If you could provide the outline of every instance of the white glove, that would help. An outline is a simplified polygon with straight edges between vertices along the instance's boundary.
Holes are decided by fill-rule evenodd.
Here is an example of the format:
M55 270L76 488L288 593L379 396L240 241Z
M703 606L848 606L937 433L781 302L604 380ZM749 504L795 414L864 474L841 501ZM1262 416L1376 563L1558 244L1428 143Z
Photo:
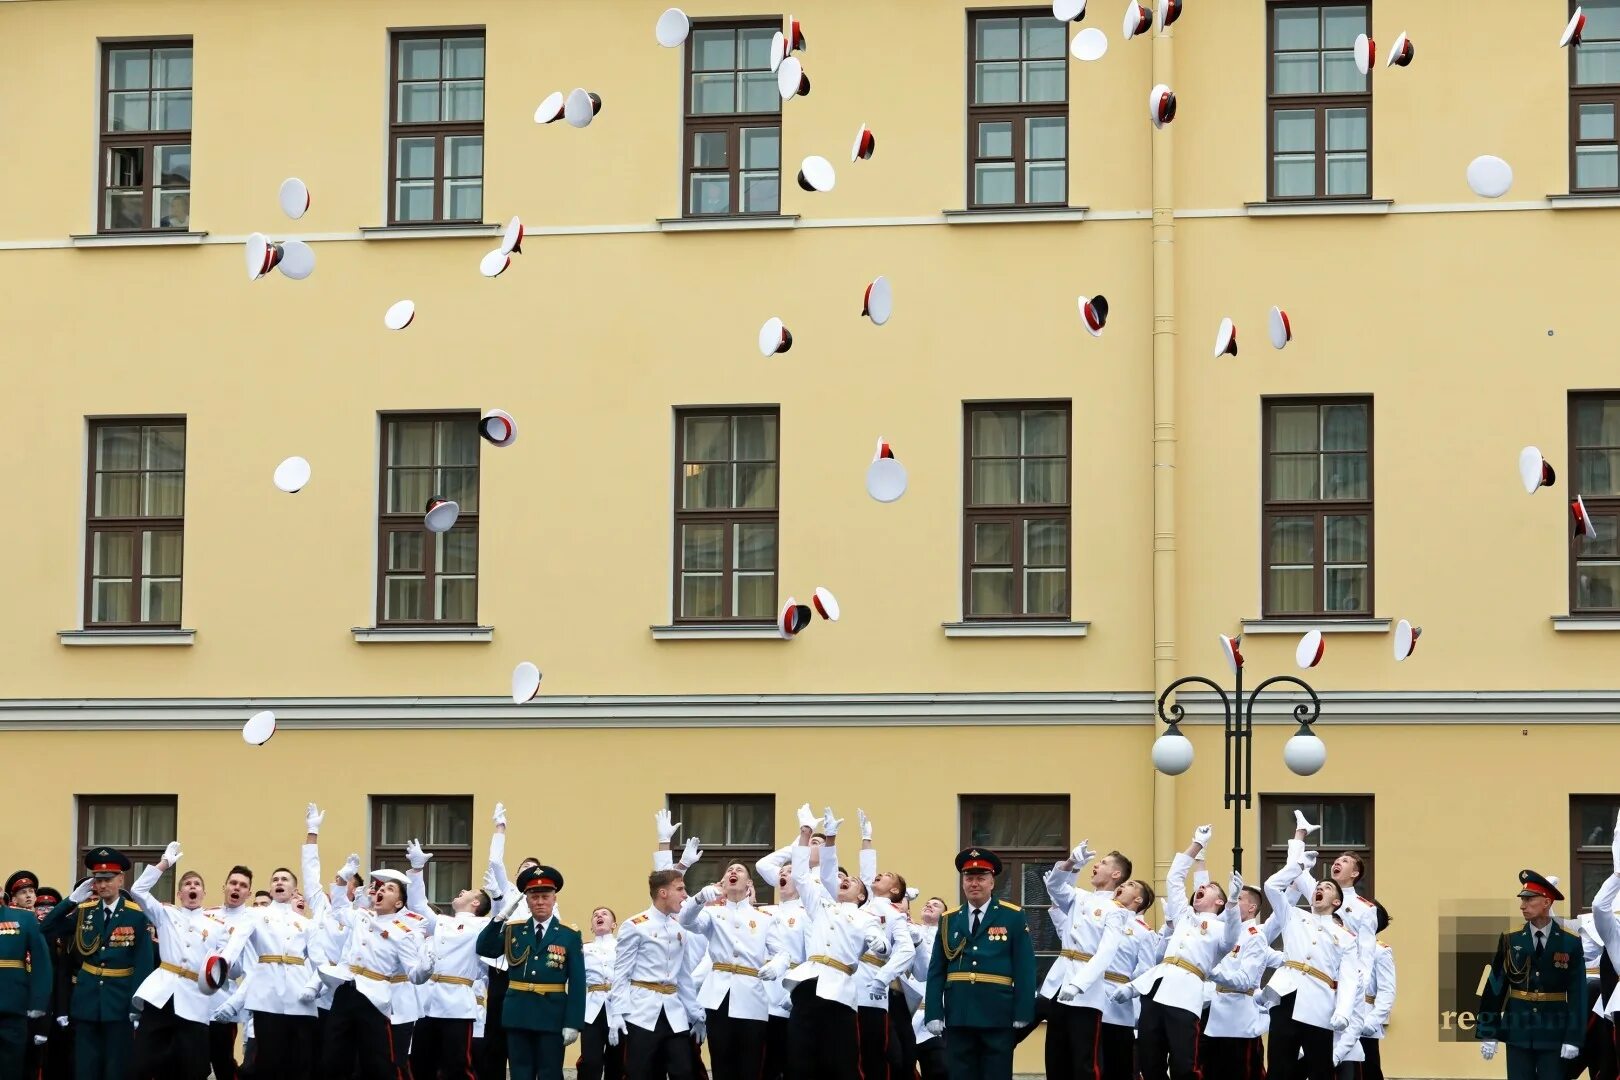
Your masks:
M905 891L905 896L908 901L915 901L920 895L920 891L915 887L908 887Z
M1193 842L1203 847L1207 847L1213 835L1213 829L1212 825L1207 824L1196 827L1193 837Z
M69 902L76 904L84 902L92 895L92 888L93 878L87 878L75 887L68 897Z
M503 803L497 802L492 817L493 824L497 826L507 826L506 809Z
M1620 873L1620 813L1617 813L1617 819L1611 849L1614 872Z
M1560 1052L1561 1059L1567 1061L1576 1059L1580 1053L1580 1048L1570 1044L1562 1044Z
M29 1010L25 1013L28 1019L38 1019L44 1017L45 1013L41 1010Z
M1062 986L1058 996L1060 1002L1066 1003L1071 1001L1078 995L1079 991L1078 986L1072 983L1067 983Z
M867 930L865 935L864 944L865 950L880 957L886 957L888 953L888 944L886 932L882 929L873 927Z
M1494 1040L1488 1040L1480 1043L1480 1050L1482 1058L1488 1061L1493 1059L1497 1052L1498 1046L1498 1042Z
M1294 813L1296 828L1297 831L1304 831L1307 835L1312 832L1320 830L1322 826L1319 824L1312 824L1307 821L1302 811L1296 809Z
M696 1043L701 1046L705 1042L706 1036L706 1025L704 1021L698 1021L691 1024L691 1033Z
M500 884L492 867L486 867L481 886L482 890L492 898L498 897L500 893Z
M211 1020L219 1022L226 1022L233 1010L228 1001L215 1009L211 1015ZM59 1018L59 1020L66 1027L66 1018Z
M563 1042L565 1046L572 1045L579 1037L580 1032L574 1028L564 1027L561 1032Z
M1245 885L1240 873L1234 870L1229 880L1228 896L1229 900L1235 900L1241 890Z
M340 871L343 881L346 885L360 872L360 858L358 853L350 853Z
M1332 1062L1335 1069L1342 1063L1344 1056L1344 1047L1342 1041L1335 1040L1332 1051Z
M524 902L525 894L514 890L513 896L506 900L498 917L502 920L509 920L518 907Z
M309 984L300 988L298 994L298 998L301 1003L308 1004L314 1002L319 995L319 988L318 984Z
M64 1015L56 1017L56 1022L59 1027L66 1028L69 1024L69 1017Z
M936 1037L941 1036L945 1033L946 1027L945 1021L941 1019L928 1021L925 1026L928 1031Z
M310 802L306 809L306 833L317 834L326 814L319 810L316 804Z
M862 808L858 808L858 819L862 841L869 841L873 839L873 832L872 823Z
M45 1045L48 1041L47 1037L43 1035L36 1035L32 1037L34 1045L39 1046Z
M1112 987L1109 992L1109 999L1117 1004L1124 1004L1140 994L1133 985L1126 984Z
M1014 1020L1013 1026L1015 1030L1023 1030L1029 1026L1029 1021L1018 1021Z
M1362 1038L1371 1038L1377 1036L1378 1026L1375 1021L1369 1020L1363 1025Z
M419 840L413 838L406 846L406 853L411 869L420 871L428 862L432 858L432 854L424 851L421 847Z
M1334 1012L1330 1018L1330 1028L1336 1032L1343 1032L1348 1026L1348 1018L1345 1014L1338 1012Z
M774 966L768 965L760 969L758 977L763 981L768 982L774 982L778 980L782 977L782 972Z
M832 808L829 805L825 810L823 821L823 831L828 838L832 838L836 836L842 823L843 819L834 817Z
M797 811L797 818L800 828L809 828L813 830L817 827L817 820L811 811L808 803L801 806Z
M666 808L655 812L655 823L659 844L670 842L674 834L680 826L680 822L672 822L672 815Z
M1082 840L1073 850L1070 857L1079 867L1087 864L1095 857L1095 853L1089 846L1089 840Z
M608 1039L609 1046L618 1046L620 1041L620 1037L626 1033L627 1027L626 1021L622 1018L615 1018L609 1022Z
M707 906L720 898L721 894L721 890L718 884L712 884L703 888L696 896L696 898L700 906Z
M687 840L680 862L689 869L695 865L702 855L699 838L694 836Z
M166 862L169 867L175 866L182 857L182 852L178 841L171 841L166 845L164 853L160 861Z
M1306 872L1313 870L1318 860L1318 852L1312 850L1304 853L1304 858L1303 867Z
M138 1029L140 1016L138 1011L130 1011L128 1018L131 1024Z

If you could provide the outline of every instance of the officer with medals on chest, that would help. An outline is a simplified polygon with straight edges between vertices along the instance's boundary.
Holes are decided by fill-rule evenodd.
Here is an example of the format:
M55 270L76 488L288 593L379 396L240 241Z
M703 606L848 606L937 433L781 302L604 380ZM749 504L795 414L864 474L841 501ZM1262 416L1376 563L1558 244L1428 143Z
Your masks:
M35 1076L38 1071L25 1072L32 1044L31 1022L44 1019L49 1008L53 979L51 951L31 907L0 906L0 1078ZM30 874L25 887L32 893L36 883ZM15 893L18 875L14 875L7 892Z
M144 914L121 894L131 861L115 849L104 847L93 850L84 858L91 875L70 894L69 903L58 904L39 926L48 939L68 938L70 955L80 962L69 1011L75 1028L75 1073L77 1080L128 1080L133 1066L133 994L154 967L154 934Z
M561 923L554 915L556 898L564 884L562 874L550 866L538 865L525 868L518 876L516 894L480 933L475 947L479 956L506 958L509 980L501 1018L506 1035L512 1080L563 1080L564 1047L575 1042L583 1026L587 991L582 936L576 928ZM517 922L508 922L520 903L527 903L529 917Z
M1564 1080L1564 1062L1578 1057L1586 1028L1587 984L1581 941L1551 917L1552 904L1565 898L1553 883L1537 872L1523 869L1520 873L1520 907L1526 926L1501 938L1479 1004L1477 1030L1483 1058L1492 1060L1501 1042L1507 1046L1507 1075L1510 1080Z
M970 848L955 857L966 903L941 919L930 962L926 990L925 1021L928 1032L944 1038L950 1080L1011 1080L1016 1032L1034 1022L1037 982L1034 950L1021 909L994 898L995 877L1003 870L999 856L985 848Z

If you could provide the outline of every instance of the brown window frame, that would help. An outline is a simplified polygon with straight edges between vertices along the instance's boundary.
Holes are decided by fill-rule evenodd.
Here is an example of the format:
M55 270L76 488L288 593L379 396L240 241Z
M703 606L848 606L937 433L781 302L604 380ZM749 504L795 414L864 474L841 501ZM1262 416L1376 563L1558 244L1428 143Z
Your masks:
M981 846L991 848L1003 862L1003 873L997 876L994 895L999 899L1019 905L1036 948L1037 982L1042 981L1057 957L1062 944L1049 915L1051 904L1041 877L1057 863L1070 855L1071 797L1066 794L1031 793L1027 794L959 794L959 828L960 850ZM973 834L972 819L974 808L1007 805L1054 806L1061 809L1062 833L1058 844L1028 846L980 844ZM964 903L959 884L953 908ZM1029 885L1039 885L1040 893L1029 892ZM1025 869L1039 869L1032 879ZM1012 896L1015 881L1018 885L1018 896ZM1051 948L1042 947L1043 942L1052 944Z
M488 110L488 53L485 27L477 26L394 30L389 34L389 102L387 220L389 225L403 227L482 223L485 215L486 180L488 173L485 127ZM444 84L448 81L473 81L445 79L443 70L444 40L453 38L476 38L484 43L484 73L476 80L484 84L483 114L478 121L401 121L400 116L400 60L401 44L408 41L436 40L440 42L440 66L438 80L405 80L409 82L436 81L439 85L440 115L446 98ZM399 216L399 145L402 139L434 138L433 215L431 219L404 219ZM446 139L472 136L479 137L481 169L479 176L480 211L476 218L452 218L447 216L445 189L450 179L472 179L447 176ZM426 179L410 176L407 180Z
M1072 401L1068 399L1025 399L1004 401L971 401L963 404L963 482L962 615L964 622L993 621L1064 622L1071 618L1074 585L1073 508L1073 458L1074 438ZM1063 500L1059 503L975 504L973 468L974 461L999 455L976 455L972 423L976 413L1019 411L1020 419L1019 486L1023 492L1022 462L1026 460L1052 460L1054 455L1032 455L1022 453L1024 411L1057 411L1063 414L1065 429L1063 460L1066 464ZM1061 613L1030 613L1023 610L1027 605L1024 557L1025 527L1030 520L1063 520L1065 527L1065 586ZM974 613L972 585L976 550L975 529L976 525L1003 523L1011 524L1011 565L1020 611L1012 613ZM995 568L1002 564L983 564Z
M1376 796L1371 793L1262 793L1259 798L1260 824L1260 878L1249 883L1259 886L1286 863L1287 842L1294 834L1292 827L1279 834L1276 825L1278 813L1290 813L1295 808L1305 809L1309 821L1323 825L1323 831L1310 835L1306 847L1321 852L1316 877L1325 877L1327 865L1345 851L1353 851L1363 859L1364 871L1356 886L1357 894L1368 899L1375 899L1376 813ZM1329 803L1362 808L1366 827L1365 844L1332 844L1328 832L1329 823L1323 807Z
M158 130L151 128L156 112L155 94L158 90L191 92L193 124L195 119L195 49L192 37L101 41L99 124L97 172L97 231L104 234L125 235L152 233L186 232L190 228L192 183L191 168L192 129ZM152 57L148 56L148 128L135 131L111 131L111 95L117 91L111 85L111 55L118 51L173 49L192 50L192 84L184 87L152 87ZM136 185L112 185L110 153L117 148L140 148L142 152L142 182L137 188L142 192L143 224L137 227L114 227L109 223L108 204L110 190L136 190ZM157 175L156 148L183 146L187 150L186 221L178 225L164 226L156 192L177 193L182 189L164 186Z
M693 113L693 90L696 35L704 31L782 30L783 18L779 15L772 17L695 19L683 49L682 142L680 207L682 218L715 219L734 217L768 217L781 216L783 187L788 173L782 155L784 148L782 133L785 110L779 92L773 91L776 109L772 112ZM741 207L742 130L774 126L778 132L778 198L773 209L744 211ZM697 134L725 132L727 146L728 208L726 212L704 213L695 210L692 195L692 179L695 174L708 173L718 175L721 170L695 168L693 149ZM734 73L769 69L733 67ZM743 61L740 47L735 58L738 65Z
M1374 400L1371 395L1264 396L1261 400L1262 431L1261 436L1261 507L1260 560L1263 618L1346 618L1372 617L1376 584L1375 455L1376 445ZM1272 500L1270 460L1273 442L1271 416L1273 407L1295 407L1311 405L1318 409L1317 429L1320 437L1321 426L1320 411L1323 406L1364 405L1367 411L1367 492L1365 500ZM1313 608L1310 612L1274 611L1271 585L1270 528L1273 517L1313 516ZM1325 609L1325 517L1362 514L1367 516L1366 556L1366 606L1358 611ZM1331 452L1321 449L1319 436L1315 454L1319 459Z
M967 11L966 68L966 206L976 210L1053 209L1068 207L1072 144L1069 101L1071 88L1066 24L1054 19L1049 7L971 9ZM1064 94L1061 101L976 104L977 25L980 21L1037 18L1058 22L1064 33L1066 47L1061 57L1037 57L1037 61L1060 60L1064 76ZM1064 196L1060 201L1032 202L1027 199L1027 124L1030 119L1061 118L1065 121ZM1009 161L1014 167L1014 201L1010 203L980 203L975 182L978 164ZM980 158L978 151L978 124L1005 122L1011 123L1012 144L1010 156ZM1024 31L1021 22L1019 32L1020 98L1023 94L1024 76L1022 66L1032 61L1024 55Z
M174 838L177 826L152 837L143 837L144 843L116 843L103 839L94 839L89 835L91 811L98 808L123 808L134 809L156 807L168 808L176 824L178 820L178 795L141 794L137 795L75 795L77 857L67 880L76 882L86 875L84 859L91 849L106 845L113 847L131 860L131 869L126 876L126 889L133 886L136 879L147 866L155 866L161 859L168 842ZM178 873L163 874L151 892L163 902L173 902Z
M1620 156L1620 82L1581 84L1577 81L1580 50L1571 46L1568 51L1569 121L1569 156L1568 190L1572 193L1620 193L1620 175L1615 185L1595 186L1582 186L1577 183L1579 152L1583 146L1616 146L1616 154ZM1582 140L1580 133L1580 113L1582 105L1604 105L1610 106L1613 129L1609 139ZM1565 18L1572 16L1580 0L1569 0ZM1589 17L1584 41L1609 40L1591 38L1589 33L1592 24Z
M1571 880L1565 890L1574 916L1591 911L1591 899L1613 871L1611 846L1616 813L1620 811L1620 794L1573 794L1569 796L1570 812L1570 865ZM1593 843L1584 843L1581 831L1581 811L1590 807L1598 808L1601 828L1607 829L1607 834L1592 837Z
M407 871L409 866L404 843L384 843L384 805L426 808L425 817L429 827L422 829L423 835L413 836L433 858L422 871L429 902L444 908L462 891L472 887L473 879L474 825L473 818L474 800L472 795L371 795L370 800L370 867ZM456 844L431 833L432 810L438 807L463 810L466 814L468 837L467 844ZM465 876L438 872L463 868ZM450 880L448 889L442 887L447 876Z
M390 424L396 422L427 422L431 423L469 421L476 425L479 415L477 411L451 410L435 412L386 412L380 414L379 477L376 622L379 627L421 627L476 626L482 566L478 545L479 517L482 501L482 437L473 431L479 450L479 461L473 466L440 465L436 461L430 466L389 466ZM387 508L390 468L414 469L429 468L437 470L472 468L476 473L475 488L479 497L479 508L470 511L463 507L453 528L445 536L470 530L474 536L475 568L472 573L474 593L472 620L429 619L394 619L387 616L387 591L390 574L388 545L391 533L419 531L423 537L423 595L426 610L436 610L436 563L441 536L426 530L425 507L390 513ZM442 483L436 483L435 494L442 494L445 489ZM434 457L438 457L438 436L435 432ZM397 573L411 575L409 570Z
M686 838L694 832L699 832L702 857L684 872L694 894L702 887L715 883L730 863L737 862L748 868L750 879L754 885L757 904L773 903L777 882L764 882L755 871L755 863L774 851L776 795L764 794L669 794L666 803L674 821L683 825L671 840L672 858L679 859ZM739 843L734 841L731 833L733 811L742 807L764 812L766 824L763 841L756 843ZM712 830L698 830L692 810L698 806L720 807L726 818L726 833L723 837L711 835Z
M1276 90L1276 10L1298 8L1365 7L1369 34L1373 17L1371 0L1359 0L1349 3L1334 3L1329 0L1266 0L1266 199L1271 202L1368 201L1372 199L1374 168L1374 115L1371 73L1366 78L1366 89L1361 92L1320 92L1313 94L1279 94ZM1327 111L1362 108L1366 111L1366 164L1367 191L1360 194L1327 194ZM1315 120L1313 151L1315 162L1314 194L1307 196L1279 195L1276 190L1276 115L1279 111L1313 110ZM1325 66L1320 58L1329 51L1319 46L1318 86ZM1319 11L1318 43L1322 41Z
M1612 400L1620 407L1620 390L1571 392L1568 396L1568 435L1569 457L1567 471L1571 503L1575 495L1580 495L1593 522L1601 530L1597 543L1601 543L1604 527L1614 527L1620 536L1620 493L1613 496L1592 496L1581 490L1580 454L1583 448L1578 439L1577 415L1579 407L1583 402ZM1587 541L1577 534L1571 542L1569 561L1569 609L1572 614L1620 613L1620 598L1610 607L1580 605L1580 568ZM1588 556L1606 561L1620 561L1620 552L1613 556ZM1608 449L1600 444L1583 449L1595 450Z
M190 445L186 419L182 417L125 417L96 419L89 421L86 472L84 592L83 624L86 629L179 629L183 620L184 602L186 452ZM103 471L132 472L142 477L137 493L137 507L143 500L147 474L176 472L139 466L134 470L102 470L98 468L97 441L99 433L105 429L135 427L140 445L137 452L144 455L146 430L177 427L186 435L186 445L182 448L181 479L181 511L179 515L151 516L100 517L96 516L97 475ZM180 591L180 617L170 621L136 619L95 621L95 582L96 537L103 534L126 533L131 535L130 612L138 616L142 606L144 532L179 531L181 548Z
M780 407L775 405L675 408L673 567L672 622L684 625L773 625L781 599L780 566L782 535L780 516L782 433ZM688 463L685 458L685 420L692 417L725 416L731 419L726 464L733 469L737 463L763 463L774 460L777 472L771 508L684 508L684 479ZM775 560L771 569L775 589L772 611L764 617L728 614L735 608L733 581L738 572L734 540L736 524L770 523L776 528ZM724 535L721 562L721 615L717 617L687 616L683 609L684 525L723 525ZM735 419L756 416L770 416L777 424L773 459L739 459L735 457ZM731 473L731 491L735 492L735 472Z

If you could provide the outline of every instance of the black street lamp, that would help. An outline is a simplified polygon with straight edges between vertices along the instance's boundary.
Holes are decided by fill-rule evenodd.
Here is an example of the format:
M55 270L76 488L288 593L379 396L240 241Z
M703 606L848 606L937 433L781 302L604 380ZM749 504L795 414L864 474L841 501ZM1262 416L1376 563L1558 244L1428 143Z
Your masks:
M1326 748L1310 727L1320 716L1320 700L1312 687L1296 677L1284 675L1267 678L1244 697L1242 656L1238 649L1239 640L1221 637L1236 684L1232 697L1210 678L1194 675L1175 680L1160 695L1157 705L1158 718L1169 726L1155 741L1151 755L1156 770L1173 777L1189 770L1193 760L1193 745L1179 729L1185 711L1179 702L1166 706L1167 699L1179 688L1193 683L1213 690L1220 697L1224 718L1225 772L1224 806L1233 808L1233 870L1242 872L1242 811L1252 807L1253 716L1256 700L1265 688L1284 683L1303 690L1311 700L1294 705L1293 714L1301 726L1284 747L1284 760L1291 771L1302 776L1314 775L1325 764Z

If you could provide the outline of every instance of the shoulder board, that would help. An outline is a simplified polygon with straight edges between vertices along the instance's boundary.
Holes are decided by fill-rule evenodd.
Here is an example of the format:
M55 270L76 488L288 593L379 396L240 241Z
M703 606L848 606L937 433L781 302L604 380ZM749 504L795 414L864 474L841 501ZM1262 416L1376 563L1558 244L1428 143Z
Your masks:
M1250 935L1255 935L1259 934L1259 930L1256 926L1251 926L1247 928Z
M564 923L560 925L579 934L579 929L577 925L570 923Z
M1372 903L1364 897L1358 895L1354 897L1356 902L1365 907L1373 907Z
M644 914L632 917L629 921L630 924L638 925L647 921L648 920L648 916Z
M962 910L960 907L955 909L950 909L949 911L945 912L942 918L948 918L948 917L956 914Z
M1145 929L1151 932L1152 928L1149 924L1140 918L1136 918L1136 923Z
M423 916L411 911L407 910L403 912L406 918L420 920Z
M78 909L82 910L99 906L100 902L99 900L92 898L92 899L82 902L77 905Z
M999 901L999 907L1016 912L1021 912L1021 908L1017 905L1003 901Z
M1377 939L1377 946L1387 951L1392 951L1392 948L1385 942L1381 939Z

